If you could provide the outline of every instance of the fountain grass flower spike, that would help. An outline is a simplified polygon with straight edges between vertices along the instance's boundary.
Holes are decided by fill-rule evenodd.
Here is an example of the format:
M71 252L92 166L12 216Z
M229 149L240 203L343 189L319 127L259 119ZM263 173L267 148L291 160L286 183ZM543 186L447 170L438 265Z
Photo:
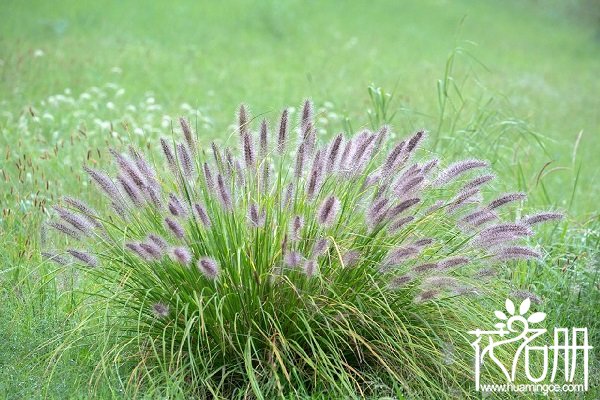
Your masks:
M558 212L545 212L513 221L503 221L509 207L526 201L523 192L491 197L485 187L493 178L486 161L474 159L459 161L442 168L438 159L420 159L418 150L426 143L424 130L394 143L387 143L391 126L376 132L364 130L353 136L341 132L328 142L317 139L311 101L305 101L296 125L287 109L270 124L263 120L254 126L248 106L238 109L238 148L200 142L186 119L180 119L183 138L162 138L156 149L164 154L163 164L153 165L138 149L130 148L128 154L111 149L114 165L110 172L84 167L105 200L95 209L72 197L65 197L48 225L67 237L69 249L44 249L45 260L79 266L112 295L108 300L122 338L139 337L140 341L119 341L113 351L128 352L151 377L161 379L154 371L174 368L192 394L231 397L252 390L257 398L325 390L339 397L374 394L375 387L401 386L405 392L435 398L445 397L448 384L468 394L469 359L439 369L438 347L451 342L457 349L465 344L455 333L467 331L466 321L475 322L480 318L478 306L464 297L486 292L479 287L483 270L489 278L496 266L538 260L544 253L527 246L533 235L533 225L561 218ZM161 351L147 353L149 345Z

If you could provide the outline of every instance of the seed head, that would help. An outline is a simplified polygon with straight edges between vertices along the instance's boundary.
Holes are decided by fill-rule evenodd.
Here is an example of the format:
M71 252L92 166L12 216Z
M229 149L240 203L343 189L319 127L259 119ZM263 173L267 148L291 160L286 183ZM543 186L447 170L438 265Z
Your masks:
M295 172L295 176L296 178L300 178L301 177L303 173L305 154L305 144L301 143L298 148L296 156Z
M165 223L169 229L173 234L176 238L181 239L185 236L185 232L183 228L178 222L171 218L167 217L166 219L165 217Z
M143 178L138 170L136 164L111 148L109 151L117 162L118 166L122 173L130 179L138 188L142 188L146 185Z
M326 227L332 226L336 219L340 207L340 203L338 199L334 196L330 196L324 200L321 205L318 212L318 223Z
M470 260L466 257L461 256L457 256L457 257L448 258L440 261L438 263L438 268L444 270L457 267L468 263Z
M96 184L108 197L108 198L114 202L121 202L121 197L118 189L111 179L104 173L100 171L94 170L84 166L84 169Z
M54 205L54 209L58 214L62 220L66 222L80 232L85 235L91 235L94 225L90 223L88 219L83 216L73 213L61 207L55 206Z
M163 250L158 246L152 242L147 242L149 243L141 243L139 244L140 248L144 251L151 257L155 259L159 259L162 258L163 254Z
M349 268L355 266L358 262L360 258L361 255L359 251L355 250L348 250L342 257L342 262L344 267Z
M544 212L524 217L521 222L528 226L530 226L548 221L555 220L560 220L563 218L563 214L556 212Z
M457 162L451 165L441 172L437 179L435 183L438 186L448 183L463 174L474 169L480 168L484 168L488 166L487 162L480 160L473 159L469 160L465 160Z
M475 178L463 186L462 191L476 188L481 186L485 184L494 179L495 179L495 175L489 174L485 174L487 175L482 175Z
M247 134L249 133L249 122L250 118L246 106L242 104L239 108L238 115L238 130L240 137L242 137Z
M195 214L200 221L204 226L205 228L209 228L211 226L211 222L205 207L200 204L196 203L194 206Z
M160 140L162 149L165 156L165 158L170 169L173 172L177 170L177 166L174 154L173 153L171 146L169 144L166 139L162 138Z
M66 196L63 197L63 201L70 206L76 209L83 214L83 215L88 221L88 222L96 227L102 227L102 225L97 219L98 217L96 211L95 211L82 201L71 197Z
M260 130L260 142L259 155L263 160L266 156L268 152L268 124L266 119L263 119L261 123Z
M254 142L252 137L249 133L245 133L242 137L243 144L243 148L245 164L247 168L252 168L255 163L255 157Z
M206 187L210 193L215 191L215 186L214 181L211 170L209 165L205 162L203 165L204 178Z
M509 193L502 196L494 200L488 204L487 209L492 210L498 208L504 205L509 203L523 200L527 197L525 193L519 193Z
M165 239L158 235L153 233L148 235L147 239L148 241L153 243L161 249L164 250L168 247L168 245Z
M75 230L60 222L49 222L48 225L49 226L62 233L76 240L81 240L82 236L81 232Z
M59 265L67 265L69 261L65 258L55 253L47 252L42 251L44 252L41 252L42 257L46 260L51 261Z
M541 298L535 294L529 291L521 290L515 290L510 293L510 297L522 300L529 298L531 302L537 304L541 304L542 302Z
M416 300L419 302L424 302L432 300L438 297L440 293L439 292L438 290L434 289L429 289L431 290L426 290L421 292L417 297Z
M143 249L142 248L139 243L131 242L127 243L125 243L125 246L139 257L144 260L149 261L151 260L151 256Z
M86 252L78 250L72 249L68 249L67 252L76 259L78 260L89 267L97 267L98 265L98 260L92 255Z
M152 311L156 318L163 319L169 316L169 306L162 303L156 303L152 305Z
M419 198L412 198L403 201L398 204L390 209L388 213L389 218L393 219L402 213L409 208L415 205L421 201Z
M388 285L388 287L392 290L400 289L408 284L414 280L413 276L409 274L405 274L407 275L403 275L395 277L391 279Z
M353 140L349 138L345 145L339 163L339 167L340 171L344 172L348 172L350 169L348 165L349 160L351 155L354 151L353 142Z
M528 247L513 246L502 248L495 253L494 253L497 259L505 261L519 259L536 259L541 258L541 254Z
M142 194L132 181L126 176L122 174L117 175L117 179L122 188L127 195L131 201L135 206L142 206L144 200Z
M184 144L179 143L177 146L177 152L183 173L185 177L190 178L192 177L195 169L191 156L187 148Z
M393 148L387 156L382 168L382 175L386 178L392 175L397 166L397 161L399 158L405 145L404 140L393 147Z
M207 279L212 280L216 279L219 274L219 268L217 262L213 258L209 257L202 257L197 261L197 266L199 270Z
M188 147L188 149L193 155L195 152L196 146L191 127L186 119L182 117L179 118L180 125L182 129L183 134Z
M249 207L248 214L248 220L251 226L256 228L264 226L266 215L265 210L259 210L259 209L256 203L252 203Z
M327 165L326 169L327 173L331 172L334 168L341 148L341 144L343 139L343 133L339 133L335 138L331 144L327 160Z
M303 270L304 274L308 277L312 277L318 274L319 267L317 261L314 259L309 259L311 260L306 260L303 264Z
M303 259L302 255L298 252L294 251L290 251L285 253L284 259L284 263L289 267L295 267L301 264Z
M230 212L233 208L232 199L229 190L225 184L222 176L220 174L217 176L217 180L219 199L224 209Z
M304 220L301 216L297 215L292 218L292 219L290 223L289 232L289 236L290 240L295 241L300 240L300 233L304 225Z
M169 210L173 216L180 217L184 217L187 215L187 211L178 197L174 194L170 193L169 196L169 201L168 206Z
M313 107L312 103L309 98L304 101L302 111L300 124L301 128L303 128L311 122L313 117Z
M315 242L313 246L312 253L314 257L317 257L322 255L326 253L329 247L329 243L328 239L324 238L320 238L315 241Z
M279 154L283 154L284 153L288 135L288 111L286 108L282 113L279 126L278 143L277 149Z
M419 274L429 272L429 271L437 269L438 265L437 263L426 263L415 266L412 270L414 272Z
M400 218L389 224L388 231L392 235L397 233L402 227L411 222L414 220L414 216L409 216L401 218Z
M413 135L408 141L408 143L406 149L407 153L408 153L412 152L423 139L425 135L425 131L419 131Z
M171 256L173 260L181 264L182 265L186 266L190 264L192 260L192 256L189 250L185 247L174 247L171 251Z

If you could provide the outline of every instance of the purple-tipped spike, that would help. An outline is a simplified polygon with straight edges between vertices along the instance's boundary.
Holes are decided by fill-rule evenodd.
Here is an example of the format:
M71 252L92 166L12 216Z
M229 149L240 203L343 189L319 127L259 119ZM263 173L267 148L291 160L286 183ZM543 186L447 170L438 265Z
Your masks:
M152 242L147 242L149 243L140 243L139 246L142 250L146 252L151 258L158 259L162 258L163 254L163 250L158 246Z
M416 298L415 300L418 302L423 302L430 301L438 297L440 293L437 289L431 289L429 290L425 290L420 293Z
M151 260L151 256L144 250L141 247L139 243L135 243L131 242L129 243L125 243L125 247L126 247L140 258L144 260L149 261Z
M309 259L311 260L306 260L303 264L303 269L302 267L304 274L308 277L312 277L318 274L319 267L317 261L313 259Z
M256 203L252 203L249 207L248 214L248 220L251 226L256 228L261 227L263 227L265 222L265 211L263 210L259 210L259 209Z
M51 261L59 265L66 265L69 263L67 259L57 254L48 252L41 252L42 257L46 260Z
M86 252L78 250L72 249L68 249L67 252L76 259L88 266L93 268L98 266L98 260L92 255Z
M167 217L166 219L165 217L165 223L169 229L173 234L176 238L182 239L185 235L185 232L182 226L176 221L172 219Z
M563 214L556 212L544 212L524 217L521 222L526 225L530 226L548 221L556 220L560 220L563 218Z
M152 305L152 312L155 316L156 318L163 319L169 316L169 306L162 303L156 303Z
M177 144L177 152L179 160L184 176L188 178L191 178L195 170L193 161L189 152L186 146L180 143L181 144Z
M398 204L390 209L388 213L389 218L392 219L396 217L411 207L417 204L421 201L419 198L412 198L403 201Z
M478 202L481 198L481 194L478 188L475 188L464 191L459 192L450 202L446 210L449 214L450 213L454 212L466 205Z
M254 142L252 137L250 133L246 133L242 136L243 146L244 160L247 168L252 168L255 163L255 157Z
M342 257L342 262L344 267L348 268L352 267L356 265L360 259L361 255L359 251L355 250L348 250Z
M62 223L58 222L49 222L48 225L49 226L66 235L76 240L81 240L82 236L80 232L73 229Z
M326 172L328 173L334 170L335 165L339 154L343 137L343 134L339 133L335 138L331 144L328 155L327 162Z
M142 176L133 162L111 148L109 151L118 164L119 168L123 173L127 177L139 188L145 187L146 185Z
M454 268L463 265L467 264L469 261L468 257L458 256L456 257L449 258L439 261L438 264L438 268L444 270Z
M259 155L263 160L266 156L268 152L268 127L267 120L263 119L261 123L260 130L260 140Z
M104 173L100 171L94 170L84 166L84 169L96 184L108 197L108 198L114 202L121 202L121 196L118 189L111 179Z
M406 217L400 218L390 224L388 228L388 232L393 235L394 234L395 234L403 227L414 220L414 216L408 216Z
M183 135L187 144L188 150L193 154L195 153L196 149L195 139L194 139L192 130L188 122L184 117L180 117L179 120Z
M284 258L284 262L287 266L291 267L295 267L301 264L303 259L302 255L299 253L295 251L290 251L285 254Z
M406 261L414 258L420 254L421 248L414 246L406 246L393 250L388 253L382 266L384 270L391 266L400 265Z
M307 186L307 195L309 200L313 200L317 195L321 187L323 179L323 168L324 170L323 161L323 154L320 149L315 155L310 175Z
M168 142L163 138L160 139L162 149L165 156L165 158L170 169L173 172L177 170L177 166L174 154L173 153L172 149Z
M209 228L211 226L211 222L205 207L200 204L194 204L195 213L197 217L198 217L205 228Z
M242 138L249 133L249 122L250 120L249 113L245 105L241 104L239 108L238 115L238 131L241 138Z
M326 227L332 226L336 219L340 206L340 201L334 196L330 196L324 200L319 208L318 213L318 223Z
M382 175L386 178L392 175L397 165L397 161L405 145L404 140L395 146L394 147L387 156L382 167Z
M287 142L288 130L289 129L288 122L288 111L286 108L282 113L279 126L278 143L277 150L279 154L283 154Z
M171 193L170 195L169 193L169 201L168 206L169 210L173 216L180 217L184 217L187 215L187 211L180 200L176 195Z
M160 236L156 234L149 234L147 238L148 240L149 241L153 243L161 249L163 250L167 249L168 245L168 244L165 239Z
M422 169L422 173L425 175L429 173L432 170L439 164L439 160L437 159L433 159L426 163L425 163Z
M352 139L348 139L348 140L345 145L339 163L339 170L343 172L348 172L350 169L348 165L350 157L350 155L354 152L353 141Z
M94 225L90 223L87 219L80 215L71 212L61 207L53 206L54 210L59 214L60 218L85 235L91 236Z
M374 151L379 151L382 145L386 140L388 136L390 128L386 125L383 125L379 130L376 135L376 137L374 145Z
M448 183L463 174L474 169L480 168L484 168L488 166L487 162L480 160L473 159L469 160L465 160L457 162L448 166L445 170L441 172L435 183L438 186Z
M490 211L491 210L498 208L506 204L513 202L520 201L526 199L527 195L524 193L517 192L519 193L510 193L503 195L489 203L487 207Z
M142 205L144 201L143 195L142 194L131 180L125 175L120 174L116 177L119 183L133 204L138 207Z
M214 192L215 190L215 186L213 176L209 165L205 162L203 165L204 178L206 187L209 192Z
M97 219L98 217L96 211L95 211L82 201L71 197L65 196L67 197L63 197L63 201L70 206L76 209L83 214L83 215L88 221L88 222L96 227L102 227L102 225Z
M292 219L290 223L289 230L289 236L290 240L295 241L300 240L300 233L304 225L304 220L301 216L297 215L292 218Z
M506 261L510 260L521 259L536 259L541 258L541 254L528 247L514 246L502 248L495 253L495 257L500 260Z
M438 263L426 263L415 266L411 269L416 273L425 273L435 269L438 267Z
M294 187L293 183L289 183L286 187L284 196L282 200L282 208L285 208L291 205L294 195Z
M413 151L423 139L425 135L425 131L419 131L413 135L408 141L406 148L407 153L409 153Z
M233 205L231 195L228 187L225 185L223 177L219 174L217 177L217 183L218 189L219 199L222 205L225 210L230 211L233 209Z
M305 153L305 144L301 143L298 148L296 156L295 170L294 174L296 178L300 178L302 176L304 167Z
M541 304L542 302L541 298L535 294L529 291L521 290L515 290L510 293L510 297L522 300L529 298L531 302L537 304Z
M414 279L412 275L406 274L407 275L398 276L391 279L389 284L389 288L393 290L402 288L408 284L414 280L412 279Z
M462 190L467 190L476 188L486 184L487 183L492 180L495 179L495 175L489 174L485 175L482 175L475 178L463 186Z
M203 257L198 260L197 266L199 270L207 279L212 280L216 279L219 274L219 268L217 262L213 258L209 257Z
M312 123L313 113L313 107L312 103L310 99L306 99L303 104L303 105L300 124L301 128L303 128L307 126L311 121Z
M192 260L192 256L189 250L185 247L174 247L171 251L171 256L173 260L181 264L182 265L186 266L190 264Z
M317 257L322 255L326 253L329 247L329 240L325 238L320 238L315 241L312 251L313 256Z

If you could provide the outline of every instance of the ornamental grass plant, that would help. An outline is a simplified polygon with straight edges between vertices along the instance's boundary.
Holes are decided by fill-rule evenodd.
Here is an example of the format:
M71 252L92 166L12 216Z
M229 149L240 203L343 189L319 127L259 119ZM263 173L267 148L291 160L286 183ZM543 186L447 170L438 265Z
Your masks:
M469 159L446 165L435 158L423 158L424 130L397 141L388 126L351 136L341 133L325 143L317 134L311 101L306 101L296 122L286 108L276 122L254 120L244 105L238 111L237 149L213 143L206 147L185 119L180 120L181 136L159 140L163 161L153 162L138 149L110 149L115 169L107 171L84 167L104 200L105 207L94 209L76 198L64 197L45 226L67 238L49 240L43 256L52 261L84 271L86 296L97 317L88 318L89 326L75 328L73 340L84 330L103 343L98 370L131 392L149 383L178 388L184 395L212 398L249 398L302 397L321 394L331 398L401 395L417 398L469 397L472 393L472 353L466 332L474 326L483 326L487 318L478 303L490 288L503 288L494 278L497 267L518 260L534 261L544 256L543 250L528 246L536 224L561 218L560 212L546 212L507 221L509 205L525 201L525 193L491 194L488 185L495 178L485 160ZM111 372L102 366L115 362L123 368Z

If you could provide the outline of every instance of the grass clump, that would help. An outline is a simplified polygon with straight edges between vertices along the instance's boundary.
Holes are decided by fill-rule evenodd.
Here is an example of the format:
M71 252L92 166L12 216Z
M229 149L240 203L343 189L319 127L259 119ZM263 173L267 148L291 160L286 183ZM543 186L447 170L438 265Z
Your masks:
M485 294L481 284L494 275L494 266L514 259L529 260L541 257L541 251L523 245L537 223L560 218L560 213L542 213L512 222L502 222L504 206L525 200L524 193L509 193L485 202L483 188L494 178L484 160L469 159L441 168L437 159L415 161L426 136L423 130L388 147L389 126L374 132L365 129L352 138L341 133L323 145L317 138L311 101L305 102L295 127L287 109L271 129L265 119L254 133L252 117L245 106L239 108L237 130L240 152L214 144L203 148L186 120L180 120L182 141L160 139L165 166L151 164L138 149L130 147L127 155L111 149L117 176L86 167L86 171L106 199L106 209L95 210L77 199L65 197L46 226L68 237L65 250L45 249L43 256L59 264L80 266L94 283L84 289L105 304L98 333L105 335L102 359L112 368L115 361L122 366L117 380L130 392L149 384L200 397L300 397L326 393L328 397L394 395L429 398L471 395L471 352L466 333L471 327L485 324L477 306L469 297Z

